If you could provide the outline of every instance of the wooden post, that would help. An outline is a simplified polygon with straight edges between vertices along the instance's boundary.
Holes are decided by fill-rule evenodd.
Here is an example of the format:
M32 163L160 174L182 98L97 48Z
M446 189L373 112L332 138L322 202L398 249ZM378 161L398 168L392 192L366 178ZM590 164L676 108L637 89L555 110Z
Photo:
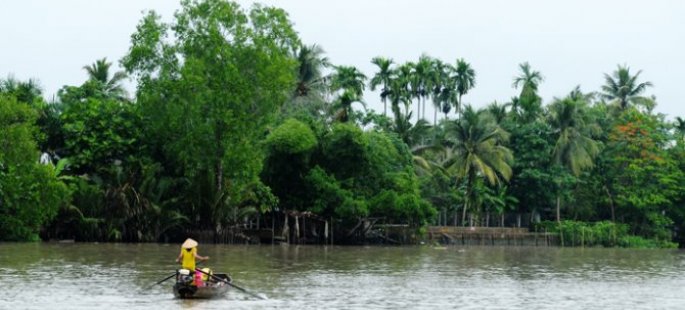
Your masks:
M286 240L286 243L290 244L290 235L288 219L289 216L288 216L287 212L284 212L285 219L284 222L284 227L282 233Z
M299 221L299 216L294 216L295 224L295 233L296 241L299 245L300 234Z

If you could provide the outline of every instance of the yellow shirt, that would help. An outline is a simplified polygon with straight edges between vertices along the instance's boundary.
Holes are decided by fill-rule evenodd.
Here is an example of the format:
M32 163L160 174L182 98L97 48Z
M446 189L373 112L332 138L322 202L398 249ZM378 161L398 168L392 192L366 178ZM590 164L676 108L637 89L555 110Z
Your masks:
M192 248L189 252L188 249L183 249L181 250L182 260L182 268L187 269L191 271L195 271L195 255L197 251L197 248Z

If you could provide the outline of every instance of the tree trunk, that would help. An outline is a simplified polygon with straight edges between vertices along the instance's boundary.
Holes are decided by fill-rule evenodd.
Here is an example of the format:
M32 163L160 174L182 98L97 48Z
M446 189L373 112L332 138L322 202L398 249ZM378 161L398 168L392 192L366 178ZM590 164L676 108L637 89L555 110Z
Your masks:
M294 216L295 224L295 239L298 244L300 243L300 233L299 222L299 218L298 216Z
M472 170L469 170L467 179L466 194L464 201L464 207L462 217L462 224L465 225L466 217L466 211L469 205L468 203L470 198L472 189L473 183L475 176Z
M556 218L558 223L560 223L560 195L557 195L556 212Z
M615 222L615 208L613 199L606 185L603 187L609 199L611 211L611 214L612 222Z
M383 98L382 100L384 105L384 116L388 117L387 116L387 98ZM383 91L385 92L386 89L385 86Z
M460 93L458 96L457 104L455 108L455 112L457 115L457 119L460 119L461 112L462 106L461 107L462 101L462 96Z
M288 218L289 217L287 213L284 209L285 220L284 221L284 226L282 232L283 237L285 237L286 241L286 243L290 243L290 238Z
M466 213L468 198L465 198L464 207L463 206L462 220L462 224L465 228L466 226Z
M416 121L415 125L420 119L420 110L421 104L420 97L418 97L416 115L417 113L416 117Z
M438 125L437 124L437 118L438 110L436 107L434 110L434 126Z
M558 194L557 198L556 215L559 228L559 235L562 248L564 246L564 242L563 233L561 229L560 212L560 195Z

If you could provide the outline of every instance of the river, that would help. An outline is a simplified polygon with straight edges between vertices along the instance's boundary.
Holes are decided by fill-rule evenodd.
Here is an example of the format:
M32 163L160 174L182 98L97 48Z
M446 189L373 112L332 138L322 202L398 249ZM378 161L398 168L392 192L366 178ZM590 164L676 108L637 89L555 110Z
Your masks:
M199 254L211 256L207 265L216 271L231 273L236 284L252 292L265 295L269 299L259 300L236 290L230 291L225 297L211 300L175 300L171 290L172 280L159 285L151 285L171 274L176 266L174 262L180 245L146 244L108 244L0 243L0 309L275 309L600 309L684 309L685 302L685 252L677 250L656 250L576 248L492 247L394 247L246 246L200 245Z

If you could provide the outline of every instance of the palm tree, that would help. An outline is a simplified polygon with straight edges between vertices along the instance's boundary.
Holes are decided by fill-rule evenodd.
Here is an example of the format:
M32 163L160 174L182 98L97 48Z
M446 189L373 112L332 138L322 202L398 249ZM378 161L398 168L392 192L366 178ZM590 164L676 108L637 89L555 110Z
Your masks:
M361 97L365 88L365 84L366 76L362 73L355 67L351 66L335 66L335 72L331 78L331 87L334 91L341 90L344 92L349 91L353 92L357 97Z
M319 46L315 44L310 46L303 45L294 53L298 62L297 81L296 88L294 94L295 97L307 97L312 91L323 92L325 85L322 73L323 69L329 66L328 58L322 55L326 52Z
M394 60L382 57L374 57L371 62L374 65L378 66L379 71L371 78L369 87L374 92L377 86L382 85L380 97L384 105L384 116L387 116L387 98L390 92L389 85L393 74L393 70L391 68Z
M421 109L417 116L417 122L419 118L420 119L425 119L425 105L426 97L429 96L429 91L432 87L431 82L431 78L433 66L433 61L431 57L425 54L422 54L417 62L414 66L414 81L416 84L414 89L416 93L415 95L419 101L419 109ZM423 103L421 102L423 99Z
M549 123L552 127L557 137L552 156L554 163L568 169L574 176L579 176L582 170L593 167L594 163L594 158L599 154L599 142L591 138L599 132L599 126L593 122L585 111L586 103L580 100L574 100L569 97L562 100L557 100L549 106ZM560 193L558 193L556 211L557 221L560 222Z
M454 76L456 80L456 83L458 95L458 99L456 103L456 112L458 115L461 111L462 103L462 96L468 93L468 91L475 87L476 82L475 81L476 73L469 63L462 59L457 59L456 65L454 68Z
M450 169L455 169L460 178L465 178L466 184L465 202L462 217L462 223L464 223L467 209L471 207L469 199L473 193L476 177L484 177L491 185L499 184L503 180L508 181L512 175L512 169L509 163L513 160L512 151L501 144L508 139L508 134L488 118L484 110L474 111L468 104L464 109L462 117L453 123L448 137L453 145L453 155L449 165Z
M421 82L418 76L415 71L416 64L412 62L407 62L398 67L398 78L402 80L406 84L407 90L411 98L417 98L417 107L416 112L417 122L420 118L420 108L421 100L420 102L421 94L420 90L421 86Z
M507 115L507 107L511 104L501 104L501 105L494 101L486 107L487 112L490 114L497 125L500 125Z
M522 86L522 93L527 88L537 91L539 85L544 79L540 72L532 70L530 64L527 62L525 62L518 65L521 71L520 75L515 77L512 86L516 89L520 86Z
M524 116L528 120L536 118L541 111L541 99L537 94L538 86L544 79L540 72L532 70L528 62L526 62L519 65L521 71L520 75L515 77L512 86L516 89L521 85L521 91L516 105L521 111L520 115Z
M596 97L596 93L592 92L588 93L583 93L580 87L580 85L577 85L568 95L569 98L576 101L583 101L587 103L588 103L592 102L595 98Z
M484 203L489 210L493 211L500 216L500 226L503 227L504 225L504 215L506 210L511 210L519 203L518 199L514 196L508 193L508 187L503 185L499 185L495 190L491 189L487 190L484 199Z
M605 85L602 86L602 95L605 99L612 100L616 100L622 110L626 109L630 103L634 103L636 99L643 98L638 96L645 91L647 87L651 87L654 85L649 81L641 83L637 83L637 80L642 71L640 70L634 75L631 76L629 67L619 65L616 71L613 72L612 75L604 74L605 78Z
M42 95L42 91L38 81L34 79L30 79L27 81L20 81L10 75L4 80L0 80L0 93L4 93L9 94L15 97L18 101L30 104L34 104Z
M121 83L128 76L122 71L116 71L110 79L110 68L112 64L111 62L107 62L106 58L102 58L89 66L84 66L83 69L87 72L89 81L93 81L99 84L99 89L104 96L113 98L122 99L126 97L126 91Z
M333 105L333 109L337 111L334 117L337 121L344 122L348 122L351 116L354 116L354 110L352 106L353 103L359 103L365 108L367 108L365 104L356 93L352 90L345 90L335 101Z
M442 95L443 91L450 84L450 80L449 71L448 71L451 67L450 65L445 63L438 59L433 59L431 72L430 79L431 90L430 94L432 99L434 110L434 119L433 126L437 126L437 114L439 110L442 110L443 101L447 101L447 97Z
M400 103L404 106L405 111L404 112L405 116L410 114L409 110L411 102L411 96L408 85L408 80L404 78L400 72L394 72L389 83L389 89L388 98L391 104L391 109L396 118L402 113L400 109Z
M445 120L449 116L447 116L453 106L455 107L459 106L458 99L459 94L457 88L457 80L455 76L450 76L449 72L451 72L455 69L450 65L446 64L444 80L443 78L440 92L437 96L441 111L445 114Z

